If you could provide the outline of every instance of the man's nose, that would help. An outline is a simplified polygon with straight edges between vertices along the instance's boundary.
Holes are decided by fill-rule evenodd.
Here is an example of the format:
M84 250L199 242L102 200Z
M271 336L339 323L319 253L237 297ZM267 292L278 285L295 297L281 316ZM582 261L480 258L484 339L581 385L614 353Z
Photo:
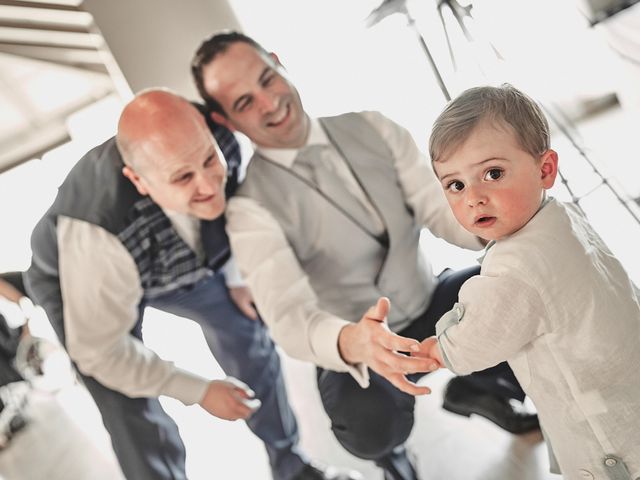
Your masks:
M204 195L211 195L216 193L222 188L223 178L219 175L215 175L203 173L198 176L198 180L197 185L198 193Z

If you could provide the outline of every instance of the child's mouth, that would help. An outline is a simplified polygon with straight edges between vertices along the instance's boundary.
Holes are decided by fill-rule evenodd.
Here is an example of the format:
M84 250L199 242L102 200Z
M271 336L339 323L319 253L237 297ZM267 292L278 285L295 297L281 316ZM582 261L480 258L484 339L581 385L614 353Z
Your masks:
M475 220L474 224L479 227L488 227L494 224L496 220L496 217L490 216L481 216Z

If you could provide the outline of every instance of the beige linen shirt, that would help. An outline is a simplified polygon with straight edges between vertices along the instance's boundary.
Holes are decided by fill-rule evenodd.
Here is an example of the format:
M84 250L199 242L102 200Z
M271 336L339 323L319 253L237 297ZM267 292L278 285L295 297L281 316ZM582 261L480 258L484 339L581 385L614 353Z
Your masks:
M438 322L437 331L440 346L450 369L461 375L485 369L507 359L524 390L535 403L544 429L565 479L610 479L606 470L620 466L619 462L605 462L607 455L622 458L631 474L630 480L640 477L640 308L633 284L620 263L611 253L574 205L566 205L551 198L525 227L509 237L490 246L482 262L481 274L466 281L459 293L459 304Z

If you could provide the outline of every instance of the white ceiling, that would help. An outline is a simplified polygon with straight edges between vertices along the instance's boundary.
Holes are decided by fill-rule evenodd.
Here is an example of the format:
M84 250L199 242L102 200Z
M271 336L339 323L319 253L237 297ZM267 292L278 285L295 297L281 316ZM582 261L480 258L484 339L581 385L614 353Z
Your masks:
M81 0L0 0L0 172L25 161L39 157L48 150L69 140L66 124L68 116L105 97L115 90L104 61L108 56L102 37L95 27L91 15L81 10Z

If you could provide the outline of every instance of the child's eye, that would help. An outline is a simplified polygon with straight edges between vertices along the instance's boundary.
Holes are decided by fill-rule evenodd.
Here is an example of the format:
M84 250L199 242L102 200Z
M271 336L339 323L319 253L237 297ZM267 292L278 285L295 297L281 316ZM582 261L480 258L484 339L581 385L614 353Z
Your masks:
M464 183L460 181L456 180L449 182L446 187L446 189L452 192L456 193L462 191L464 188Z
M503 175L504 173L502 169L496 168L492 168L487 171L484 178L486 180L496 180L500 179Z

